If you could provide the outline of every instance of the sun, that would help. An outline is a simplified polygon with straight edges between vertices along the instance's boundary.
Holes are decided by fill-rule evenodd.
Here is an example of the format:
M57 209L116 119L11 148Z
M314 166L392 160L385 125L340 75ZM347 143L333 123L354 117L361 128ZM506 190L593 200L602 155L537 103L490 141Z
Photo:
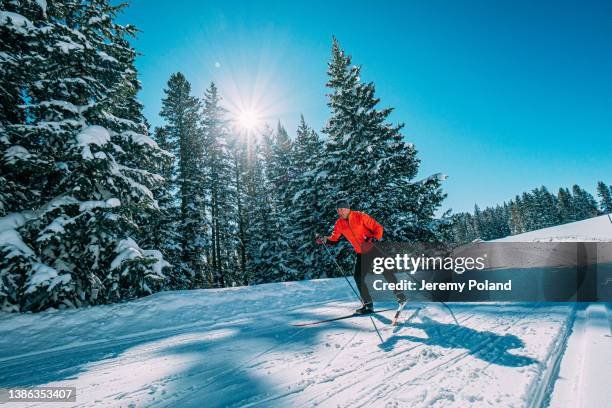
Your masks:
M259 126L260 122L260 117L255 110L250 109L244 110L238 113L237 117L237 121L240 127L244 130L248 131L252 131L256 130Z

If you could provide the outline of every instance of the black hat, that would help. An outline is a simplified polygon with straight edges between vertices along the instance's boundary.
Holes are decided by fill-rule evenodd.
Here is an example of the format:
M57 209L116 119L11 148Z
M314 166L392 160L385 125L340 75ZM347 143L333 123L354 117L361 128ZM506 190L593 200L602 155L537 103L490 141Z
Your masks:
M348 200L344 199L341 199L336 202L336 208L350 208L350 206Z

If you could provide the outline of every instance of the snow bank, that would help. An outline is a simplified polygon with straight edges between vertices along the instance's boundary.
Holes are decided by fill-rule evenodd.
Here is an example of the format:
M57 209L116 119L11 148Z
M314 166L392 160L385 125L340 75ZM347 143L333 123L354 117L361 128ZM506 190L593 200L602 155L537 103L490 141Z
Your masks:
M583 242L587 241L606 242L612 242L612 222L607 214L588 219L524 233L493 240L493 242Z

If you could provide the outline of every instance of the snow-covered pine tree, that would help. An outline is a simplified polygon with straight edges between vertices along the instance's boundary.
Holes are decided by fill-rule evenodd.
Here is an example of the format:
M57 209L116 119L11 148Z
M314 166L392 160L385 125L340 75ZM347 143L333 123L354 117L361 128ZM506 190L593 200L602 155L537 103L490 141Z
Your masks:
M533 200L533 224L532 229L539 229L548 227L558 225L560 219L555 196L551 194L545 186L540 187L532 190Z
M204 148L202 131L198 125L201 104L198 99L191 95L191 86L183 74L179 72L171 75L164 93L160 115L166 122L164 129L167 133L168 143L172 147L171 151L176 159L176 189L178 196L179 207L177 225L181 250L181 264L176 266L182 271L181 285L185 288L193 287L194 283L200 281L205 273L204 254L206 250L205 239L205 221L206 202L205 175L203 167Z
M328 66L328 105L332 111L323 132L328 135L319 174L325 175L326 193L321 199L327 211L326 218L334 218L334 202L340 197L349 199L354 209L368 212L385 226L385 239L401 241L412 240L424 241L437 239L433 221L434 214L445 196L439 187L445 176L437 174L420 181L412 181L417 174L419 163L415 149L411 143L404 142L401 132L404 124L394 125L387 122L393 108L375 109L380 100L375 97L375 84L361 82L360 67L351 64L351 57L345 54L334 37L332 47L332 58Z
M572 186L572 198L576 212L576 219L581 220L593 217L598 215L597 203L593 196L585 190L577 185Z
M509 225L512 236L513 235L523 232L522 221L520 213L518 200L521 198L517 195L514 200L511 200L509 204Z
M8 29L20 33L36 28L39 45L31 47L26 54L14 53L11 58L28 67L27 77L20 84L22 123L5 123L4 144L10 146L4 152L4 173L13 181L25 185L30 199L12 207L9 214L0 221L4 232L13 238L2 241L0 270L19 273L20 287L16 300L0 299L4 309L33 310L109 302L148 294L161 287L164 277L161 269L167 265L158 250L139 248L145 237L137 222L146 217L152 217L157 207L150 188L159 182L159 176L149 171L147 164L164 154L146 134L146 126L135 97L137 87L133 62L135 54L126 39L135 32L133 27L115 24L115 17L124 6L111 6L108 1L85 2L69 1L47 4L38 1L43 16L34 23L20 13L31 14L33 2L10 2L12 21L20 21Z
M292 143L286 130L279 121L275 132L268 131L264 132L262 141L265 145L265 174L267 181L267 192L271 205L270 209L272 221L276 233L268 237L268 244L270 248L270 254L273 254L274 262L273 272L269 278L274 281L294 280L298 278L297 270L293 269L295 259L290 240L294 223L291 217L291 200L290 191L291 179L295 176L292 167Z
M24 124L28 110L23 107L25 96L25 86L34 82L37 75L36 71L41 65L41 54L45 46L44 37L51 28L51 24L47 19L46 8L34 1L15 2L3 0L0 3L0 204L0 217L22 208L24 202L31 202L38 199L39 193L35 179L43 177L47 170L45 164L35 151L27 151L27 140L16 145L14 136L9 138L9 126ZM32 135L32 140L37 137Z
M565 223L572 222L577 220L576 211L570 190L566 188L560 188L557 194L557 207L560 219L560 223Z
M510 224L510 207L508 203L504 202L502 207L500 207L498 215L498 225L497 236L499 238L511 235Z
M600 207L604 214L612 213L612 186L608 187L603 181L599 181L597 185L597 193L600 198Z
M272 205L269 194L270 189L265 174L264 164L266 156L263 151L269 150L262 141L269 140L269 136L258 141L251 139L247 141L248 145L245 169L244 185L245 191L244 216L247 221L245 231L246 238L245 247L247 258L248 282L253 284L270 282L276 280L281 280L282 276L279 272L277 260L279 255L273 237L277 232L275 222L271 211ZM264 134L269 135L271 130L269 128L264 130Z
M248 225L251 223L248 217L246 204L249 200L246 192L248 163L247 158L248 144L239 132L230 132L228 135L229 169L231 175L230 182L232 195L230 199L235 210L232 217L235 228L234 233L232 238L234 242L233 248L237 264L236 269L233 273L233 280L240 285L247 285L250 277L247 259Z
M321 186L318 178L317 167L322 157L323 145L317 133L307 125L302 114L292 149L291 172L288 185L288 195L291 199L289 216L292 227L287 239L292 244L291 251L293 268L299 271L299 279L310 279L326 277L325 272L328 268L330 261L314 241L316 233L323 234L328 223L322 216L325 211L321 206Z
M478 205L476 203L474 207L473 222L473 230L475 235L475 239L483 239L482 217L482 214L480 209Z
M453 223L452 232L452 239L453 243L458 244L462 244L470 241L468 234L467 221L467 213L457 213L452 216Z
M37 59L40 48L44 46L43 35L51 28L46 17L46 8L43 3L32 0L19 2L4 0L0 0L0 123L22 123L25 118L25 110L19 107L23 102L23 84L31 82L33 71L32 61Z
M179 209L176 197L176 168L174 155L167 155L157 163L157 172L164 178L160 186L152 191L158 203L160 214L156 224L151 226L151 234L155 247L160 249L164 257L172 266L170 270L166 272L168 278L167 285L169 289L186 287L185 277L181 268L181 250L180 237L177 231ZM170 140L166 127L156 127L153 136L160 148L168 152L173 151L174 147Z
M43 178L49 166L40 156L39 152L34 149L36 136L22 138L13 128L25 122L27 111L23 106L25 96L24 87L34 82L36 75L36 68L40 66L40 51L44 46L43 35L52 28L46 17L46 11L33 1L18 3L2 0L0 4L0 209L0 311L19 311L23 302L26 281L32 273L32 267L38 260L35 253L24 241L19 228L34 215L30 212L23 211L29 202L34 209L40 200L40 193L36 181Z
M236 270L238 265L234 251L236 245L235 232L236 224L234 215L236 211L235 192L233 191L235 178L232 172L232 164L228 143L227 111L221 105L221 101L216 84L212 83L204 93L202 117L201 124L204 136L206 187L210 199L209 210L209 224L210 235L208 239L211 249L209 255L208 264L210 269L207 285L213 287L223 287L237 280L231 276L236 274Z
M523 192L521 198L521 209L523 224L525 231L531 231L536 229L537 217L535 205L535 198L531 192Z

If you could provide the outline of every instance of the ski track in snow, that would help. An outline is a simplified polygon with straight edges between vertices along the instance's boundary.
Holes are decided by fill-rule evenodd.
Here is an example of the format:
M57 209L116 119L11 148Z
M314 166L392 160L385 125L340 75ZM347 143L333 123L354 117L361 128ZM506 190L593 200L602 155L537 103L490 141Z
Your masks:
M309 300L283 307L282 301L274 300L274 306L266 305L266 300L255 302L252 308L234 307L222 302L211 306L207 313L215 317L183 324L177 308L177 318L166 327L129 333L118 329L115 338L64 345L37 344L34 351L0 355L0 386L51 385L77 386L78 401L64 406L148 406L152 407L247 406L355 406L415 406L534 406L547 398L556 374L555 363L562 351L574 314L572 305L504 304L453 304L461 326L455 325L446 311L438 305L428 304L409 322L405 321L419 305L411 305L405 309L402 322L394 329L390 324L394 310L373 316L385 341L382 345L367 316L310 327L290 327L290 323L341 315L356 304L346 300L342 281L328 280L324 285L337 287L339 300L317 299L315 290ZM57 335L79 333L76 327L56 328ZM25 406L47 406L42 403Z

